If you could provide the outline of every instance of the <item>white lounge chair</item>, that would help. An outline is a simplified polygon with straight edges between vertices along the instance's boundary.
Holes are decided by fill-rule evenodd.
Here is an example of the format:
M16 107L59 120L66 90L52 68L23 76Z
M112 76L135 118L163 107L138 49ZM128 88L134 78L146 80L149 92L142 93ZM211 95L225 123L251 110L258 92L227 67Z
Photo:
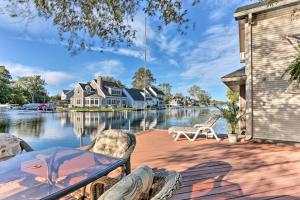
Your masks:
M173 127L169 128L168 132L174 134L173 136L175 141L177 141L182 135L186 137L189 141L195 141L198 137L200 135L205 135L207 139L208 138L214 138L219 141L222 139L218 138L218 137L213 128L219 118L218 116L212 116L207 122L203 124L196 124L192 127Z

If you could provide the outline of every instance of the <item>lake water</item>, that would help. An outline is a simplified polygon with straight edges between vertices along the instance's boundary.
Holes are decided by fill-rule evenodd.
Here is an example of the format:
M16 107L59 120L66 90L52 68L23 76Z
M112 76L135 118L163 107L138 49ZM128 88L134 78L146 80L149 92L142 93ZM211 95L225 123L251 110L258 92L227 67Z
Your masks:
M96 134L108 129L129 129L135 133L144 130L156 128L161 128L166 129L172 126L192 126L193 124L205 122L215 110L212 108L181 108L179 109L153 110L145 112L144 111L126 112L77 112L73 111L63 112L47 113L32 111L16 111L0 112L0 132L4 132L13 134L25 140L36 150L48 148L56 146L77 147L89 144ZM226 133L227 127L226 123L224 119L220 119L216 124L215 129L217 133Z

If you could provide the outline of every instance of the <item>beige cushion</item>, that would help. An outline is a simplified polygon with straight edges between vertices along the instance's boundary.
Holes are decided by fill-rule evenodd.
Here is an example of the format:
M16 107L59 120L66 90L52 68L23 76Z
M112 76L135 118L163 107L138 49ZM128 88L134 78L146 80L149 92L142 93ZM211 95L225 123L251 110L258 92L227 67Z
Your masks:
M0 160L1 160L5 158L14 156L20 154L22 150L21 151L20 143L19 139L15 136L10 134L2 133L0 133Z
M126 132L121 130L115 130L111 129L113 130L107 130L101 133L100 132L96 138L96 141L94 146L93 149L94 152L103 154L119 158L123 158L126 152L130 145L130 139Z
M197 132L199 129L200 128L190 127L170 127L168 130L169 133L176 133L182 131L182 132L197 133Z
M122 199L127 200L138 200L144 198L147 196L153 182L153 176L152 169L146 166L142 166L121 180L111 188L104 193L98 200L118 200Z

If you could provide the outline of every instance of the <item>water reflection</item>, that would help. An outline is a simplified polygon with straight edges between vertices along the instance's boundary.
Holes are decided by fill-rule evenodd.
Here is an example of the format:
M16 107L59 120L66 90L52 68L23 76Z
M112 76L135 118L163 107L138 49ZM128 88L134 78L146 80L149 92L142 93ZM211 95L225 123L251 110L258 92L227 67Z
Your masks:
M76 147L87 144L94 138L96 134L104 130L113 129L129 129L134 132L155 128L166 128L177 125L182 126L192 126L193 124L205 122L215 110L210 109L190 108L188 109L170 109L157 111L117 112L65 112L49 113L12 111L4 113L0 113L0 132L6 132L14 134L26 140L37 149L42 149L54 146L61 146ZM218 133L226 133L226 124L224 120L219 120L215 128Z

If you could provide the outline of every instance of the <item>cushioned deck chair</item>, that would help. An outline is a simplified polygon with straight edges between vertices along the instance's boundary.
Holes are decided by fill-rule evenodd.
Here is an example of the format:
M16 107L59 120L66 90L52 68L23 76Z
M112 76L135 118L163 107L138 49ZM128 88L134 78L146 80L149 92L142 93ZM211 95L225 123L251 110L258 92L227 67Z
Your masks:
M117 200L121 199L132 200L145 199L158 200L162 199L167 200L172 198L176 191L180 186L182 179L180 174L174 171L163 171L153 170L147 166L141 166L120 181L116 183L108 190L100 196L98 200Z
M13 135L6 133L0 133L0 161L3 161L13 157L24 152L29 152L34 150L23 140Z
M181 136L185 136L189 141L195 141L198 137L200 135L205 135L207 139L208 138L214 138L219 141L220 139L215 132L213 128L219 118L219 116L213 115L206 123L202 124L196 124L192 127L172 127L168 129L168 132L174 134L173 136L175 141L177 141Z
M119 180L127 175L131 173L131 164L130 159L136 145L136 140L135 135L126 131L122 130L116 130L112 129L108 130L102 132L97 135L90 145L82 148L81 149L103 154L106 155L112 156L112 157L125 159L126 161L125 165L117 169L110 173L108 175L97 180L83 189L83 191L77 191L72 195L78 197L84 197L89 196L90 199L97 199L99 196L107 186L108 180Z

